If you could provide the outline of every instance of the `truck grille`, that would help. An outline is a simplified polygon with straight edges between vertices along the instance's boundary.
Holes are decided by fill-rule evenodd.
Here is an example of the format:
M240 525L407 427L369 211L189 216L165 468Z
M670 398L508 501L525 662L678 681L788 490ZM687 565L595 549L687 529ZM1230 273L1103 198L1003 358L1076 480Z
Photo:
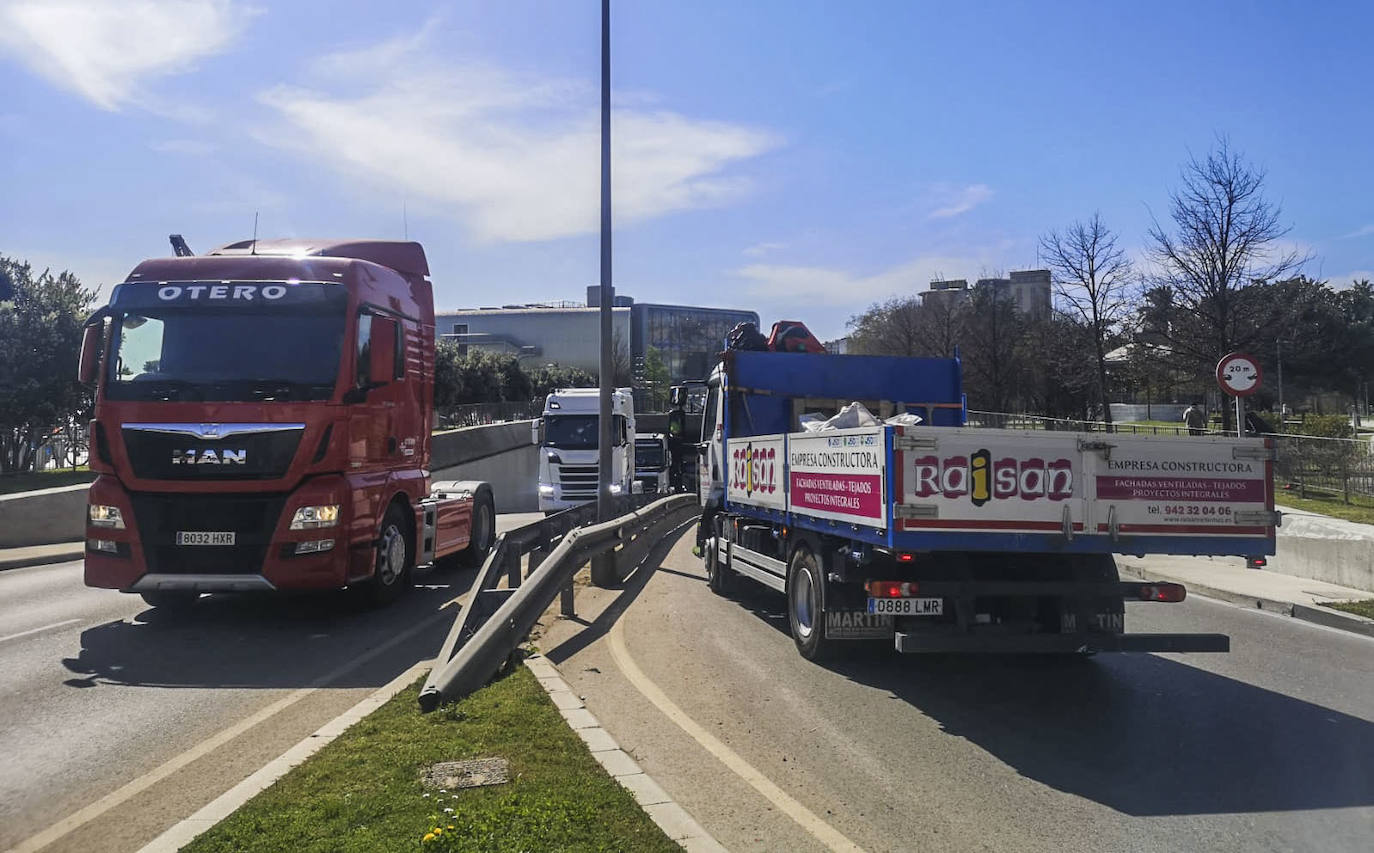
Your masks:
M286 494L171 494L133 493L130 497L150 573L172 574L261 574L267 550L286 501ZM234 531L237 543L232 546L177 546L177 531Z
M227 436L219 439L203 439L173 430L186 425L141 424L123 426L121 433L135 476L144 479L209 481L218 480L273 479L284 476L295 455L304 431L303 425L286 425L282 428Z
M598 475L598 465L567 465L560 466L559 475L563 499L593 499L597 497Z

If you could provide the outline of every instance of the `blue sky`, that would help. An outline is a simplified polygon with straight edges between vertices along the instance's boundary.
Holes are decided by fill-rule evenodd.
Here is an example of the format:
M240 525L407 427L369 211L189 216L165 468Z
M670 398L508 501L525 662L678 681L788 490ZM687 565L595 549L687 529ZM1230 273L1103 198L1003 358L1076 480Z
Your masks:
M825 338L843 334L845 320L875 300L925 289L931 277L967 278L1035 265L1037 236L1099 210L1133 256L1141 254L1152 215L1163 218L1183 160L1212 146L1219 133L1268 173L1268 196L1281 204L1292 242L1314 256L1306 271L1344 287L1352 277L1374 277L1374 67L1368 58L1374 3L1030 2L637 2L613 3L616 286L639 299L755 309L765 319L802 318ZM90 283L113 284L144 257L168 254L167 233L182 232L196 251L249 236L258 211L261 236L402 236L403 222L428 251L440 309L580 297L597 276L599 5L595 0L414 3L206 0L0 0L0 252L75 271Z

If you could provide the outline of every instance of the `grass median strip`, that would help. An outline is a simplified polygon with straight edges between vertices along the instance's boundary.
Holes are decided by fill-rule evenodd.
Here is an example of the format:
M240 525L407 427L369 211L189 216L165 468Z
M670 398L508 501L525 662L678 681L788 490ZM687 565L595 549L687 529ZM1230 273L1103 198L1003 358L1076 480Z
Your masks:
M1374 599L1366 599L1366 600L1335 602L1326 602L1323 606L1372 619L1374 619Z
M459 703L422 716L415 703L420 683L411 686L189 845L185 851L382 851L681 850L645 814L628 791L607 775L568 726L528 669L518 665L507 675ZM421 784L424 771L437 762L501 756L509 761L509 783L461 790L430 789Z

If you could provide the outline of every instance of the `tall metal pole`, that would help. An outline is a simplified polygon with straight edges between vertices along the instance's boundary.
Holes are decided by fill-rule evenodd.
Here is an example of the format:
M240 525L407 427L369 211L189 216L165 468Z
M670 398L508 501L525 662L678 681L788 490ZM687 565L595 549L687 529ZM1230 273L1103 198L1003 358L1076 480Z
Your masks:
M600 231L600 370L598 492L598 521L605 521L611 518L610 496L612 448L614 437L612 417L612 390L614 383L614 365L612 313L613 302L611 234L610 83L610 0L602 0L601 57L601 150Z

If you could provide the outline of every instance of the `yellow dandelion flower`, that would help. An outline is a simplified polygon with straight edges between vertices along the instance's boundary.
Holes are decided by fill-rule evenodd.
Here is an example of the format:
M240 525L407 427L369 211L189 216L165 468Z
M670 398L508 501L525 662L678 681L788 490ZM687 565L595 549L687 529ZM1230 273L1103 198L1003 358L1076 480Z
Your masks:
M435 840L437 836L432 832L424 834L423 841L425 843L431 842Z

